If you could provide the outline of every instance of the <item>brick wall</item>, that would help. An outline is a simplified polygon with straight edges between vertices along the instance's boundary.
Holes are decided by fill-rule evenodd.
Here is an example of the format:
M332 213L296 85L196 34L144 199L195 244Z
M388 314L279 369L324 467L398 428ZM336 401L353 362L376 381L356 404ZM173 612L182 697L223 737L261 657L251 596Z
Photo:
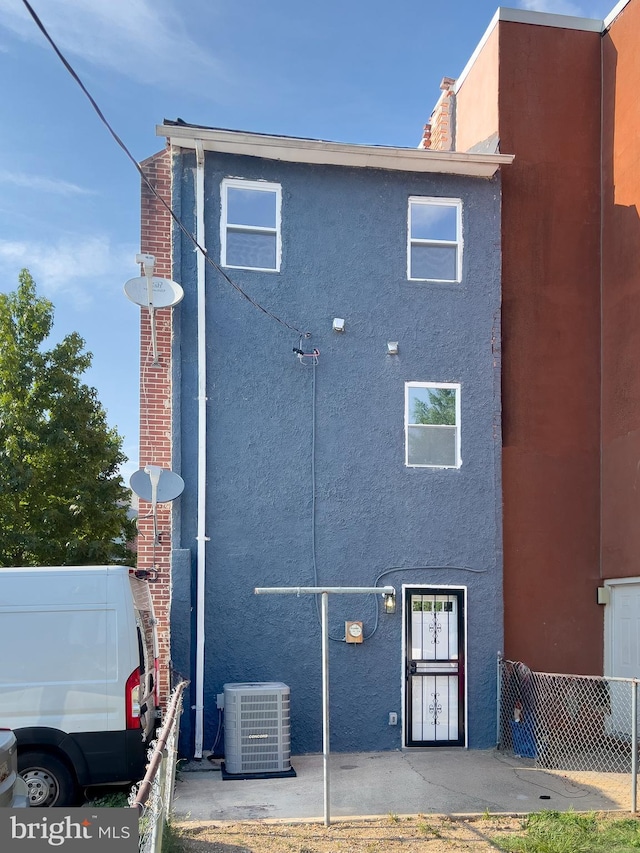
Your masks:
M154 364L149 311L141 308L140 397L140 467L155 465L170 469L172 464L171 357L172 323L172 308L155 311L158 364ZM154 530L150 504L139 500L138 569L157 569L158 581L150 584L158 625L160 664L160 706L165 707L169 691L170 631L169 618L171 589L170 566L171 542L171 503L157 504L157 538L154 544ZM171 216L143 181L141 195L141 251L156 256L154 275L171 279ZM142 162L141 166L147 178L167 203L171 203L171 152L167 149Z

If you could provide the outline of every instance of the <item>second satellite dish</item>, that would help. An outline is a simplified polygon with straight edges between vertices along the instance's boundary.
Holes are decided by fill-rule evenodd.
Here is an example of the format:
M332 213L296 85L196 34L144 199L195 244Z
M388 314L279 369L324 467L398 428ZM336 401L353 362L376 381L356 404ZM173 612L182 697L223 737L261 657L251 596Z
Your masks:
M148 287L148 277L141 276L127 281L124 286L125 295L133 302L142 307L150 307L156 309L175 306L184 298L183 288L172 280L156 277L152 277L152 288Z

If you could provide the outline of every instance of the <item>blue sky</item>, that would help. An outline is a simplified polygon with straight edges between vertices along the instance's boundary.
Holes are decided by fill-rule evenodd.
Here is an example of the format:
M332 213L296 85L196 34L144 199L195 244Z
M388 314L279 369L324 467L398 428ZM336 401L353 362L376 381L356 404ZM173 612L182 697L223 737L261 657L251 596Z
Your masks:
M234 129L353 142L415 147L438 96L441 78L458 76L499 6L492 0L398 0L324 0L314 3L284 0L30 0L33 7L137 161L164 147L154 128L165 118ZM54 339L72 331L80 332L93 356L93 366L85 380L96 387L110 423L122 434L129 463L123 471L126 479L138 466L138 308L125 298L123 282L140 274L134 258L139 249L139 176L27 14L21 0L0 0L0 77L4 82L0 108L0 292L14 290L20 268L29 268L39 288L56 305ZM505 6L603 19L616 3L603 0L523 0Z

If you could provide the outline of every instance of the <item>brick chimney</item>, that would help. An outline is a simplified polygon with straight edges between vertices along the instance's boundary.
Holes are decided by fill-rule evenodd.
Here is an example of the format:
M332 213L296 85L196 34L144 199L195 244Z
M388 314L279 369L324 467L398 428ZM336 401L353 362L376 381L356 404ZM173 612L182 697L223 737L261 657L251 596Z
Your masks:
M454 128L455 124L455 79L444 76L440 85L442 93L431 115L429 122L425 127L422 140L418 147L425 149L445 151L455 150Z

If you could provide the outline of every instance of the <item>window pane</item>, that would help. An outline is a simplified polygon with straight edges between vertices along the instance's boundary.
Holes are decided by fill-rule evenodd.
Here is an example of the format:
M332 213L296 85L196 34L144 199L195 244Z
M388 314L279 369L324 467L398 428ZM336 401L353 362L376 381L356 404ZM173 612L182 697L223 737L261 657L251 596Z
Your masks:
M456 426L456 389L450 388L409 388L409 401L408 424L414 424L451 425Z
M457 466L456 452L456 427L444 426L408 426L408 465Z
M444 281L457 281L457 247L422 245L413 244L411 248L411 263L410 278L415 279L420 279Z
M232 224L272 228L276 228L276 193L272 191L266 191L227 187L227 223Z
M450 241L454 242L458 239L457 230L457 207L453 206L411 202L411 238Z
M232 266L265 269L276 269L276 234L263 234L251 232L227 231L227 240L226 264Z

